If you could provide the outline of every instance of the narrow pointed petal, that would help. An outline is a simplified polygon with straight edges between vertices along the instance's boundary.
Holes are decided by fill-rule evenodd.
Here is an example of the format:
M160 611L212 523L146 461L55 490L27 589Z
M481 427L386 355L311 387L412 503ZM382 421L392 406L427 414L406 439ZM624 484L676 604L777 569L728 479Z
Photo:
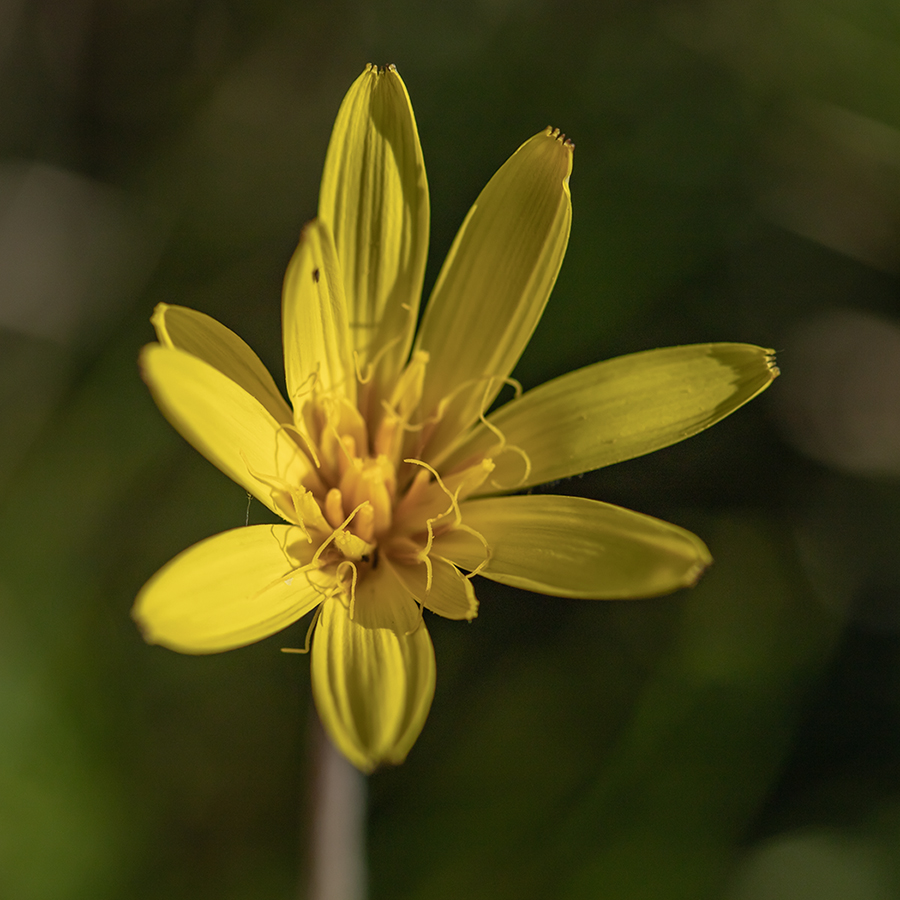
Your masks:
M225 326L207 315L185 307L161 303L155 308L151 321L163 346L177 348L200 358L233 380L259 401L277 422L292 423L292 414L268 370L248 345L237 335Z
M491 558L480 574L498 582L549 595L595 599L630 599L661 595L695 583L712 559L706 547L695 535L669 523L619 507L584 498L543 495L527 495L466 501L461 508L464 523L482 535L491 549ZM435 541L434 549L464 569L475 569L483 560L483 550L466 532L452 532Z
M487 418L509 444L526 453L531 469L527 472L524 455L507 449L492 458L496 466L490 482L498 490L513 490L552 481L650 453L694 435L727 416L768 387L778 374L772 351L747 344L721 343L675 347L641 352L598 363L557 378L508 403ZM492 456L498 444L497 434L480 424L444 464L449 471L475 457Z
M180 554L153 576L139 593L132 613L147 641L185 653L206 654L247 645L280 631L313 609L323 599L323 575L317 570L310 572L297 571L312 558L314 550L305 539L299 527L286 525L259 525L235 529L204 540Z
M314 384L318 393L344 398L353 403L356 397L356 376L352 353L341 267L330 231L321 221L315 220L304 226L298 246L289 263L284 280L282 309L286 383L289 397L295 409L299 409L309 396Z
M428 584L428 571L424 563L412 566L397 565L393 567L399 579L414 598L426 608L437 614L449 619L470 621L477 616L478 602L470 579L465 576L451 563L433 555L430 560L431 570L431 585Z
M181 350L151 344L143 349L140 359L141 370L157 404L171 424L201 453L222 471L276 513L286 518L293 518L293 505L283 485L301 485L311 471L311 465L296 443L256 398L220 371L201 359Z
M451 403L430 442L432 456L493 400L516 363L539 320L557 276L567 244L571 220L571 206L568 182L572 167L572 144L549 128L523 144L501 168L478 197L454 241L427 308L416 346L430 354L422 408L426 415L434 411L442 400L459 390L459 396Z
M436 673L434 649L423 621L412 634L401 634L389 628L370 628L353 621L340 600L332 599L323 604L313 639L311 658L312 690L320 718L333 743L361 771L370 772L382 764L397 764L403 761L422 729L433 698Z
M384 347L378 381L391 385L408 353L417 317L427 252L429 225L429 204L424 162L413 112L404 83L392 65L382 69L370 65L349 90L339 110L326 157L319 202L319 217L331 227L344 274L353 344L359 355L361 369L374 362Z

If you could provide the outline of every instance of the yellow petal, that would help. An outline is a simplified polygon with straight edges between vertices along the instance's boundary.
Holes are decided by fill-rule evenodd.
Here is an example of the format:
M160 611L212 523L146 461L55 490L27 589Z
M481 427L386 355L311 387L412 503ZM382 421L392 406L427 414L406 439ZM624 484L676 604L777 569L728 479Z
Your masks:
M133 612L146 640L185 653L212 653L246 645L278 632L312 610L322 599L327 582L321 571L303 572L297 570L309 561L314 551L298 527L286 525L257 525L232 530L202 541L177 556L150 579L138 595Z
M292 422L292 414L269 372L249 346L236 334L214 319L204 314L185 307L158 303L151 319L161 345L180 349L200 358L225 374L258 400L269 412L276 421L288 423Z
M392 384L408 354L416 321L427 253L429 222L429 202L424 163L413 112L404 84L393 65L382 69L370 65L349 89L339 111L326 157L319 202L319 217L331 227L343 271L354 346L358 352L362 371L383 350L379 379L383 384Z
M428 570L424 562L413 566L397 565L393 566L398 578L413 597L426 608L449 619L470 621L477 615L478 603L470 578L465 577L451 562L432 555L430 559L431 575L431 583L428 585Z
M258 400L220 371L199 358L180 350L153 344L143 348L140 359L142 374L163 414L193 446L222 471L276 513L290 519L294 518L293 504L282 485L300 485L311 470L310 464L291 437Z
M492 553L489 562L479 573L495 581L550 595L596 599L629 599L664 594L694 583L712 560L705 545L692 533L660 520L605 503L582 498L545 495L527 495L467 501L461 505L463 521L486 539ZM451 532L434 542L435 550L465 569L475 569L484 559L483 549L465 532Z
M572 165L572 144L549 128L522 145L481 192L454 241L427 308L416 346L430 354L422 407L426 416L436 409L440 401L462 388L431 438L430 453L433 457L496 396L526 345L542 313L562 262L570 231L571 207L568 183Z
M494 457L495 469L490 482L499 490L512 490L562 478L640 456L690 437L725 417L765 389L778 374L771 351L746 344L720 343L667 348L632 354L595 364L552 380L503 406L487 419L504 436L508 444L523 450L531 464L529 473L522 453L507 450ZM497 435L481 424L442 466L447 471L481 456L491 456L498 443Z
M401 634L411 634L419 628L422 622L421 611L412 594L399 579L394 568L385 560L378 568L370 570L364 577L359 580L355 588L355 599L351 613L354 620L360 625L370 629L389 629Z
M319 716L333 743L359 769L367 773L384 763L397 764L403 761L422 729L433 698L436 672L433 646L423 621L412 634L401 634L389 628L370 628L350 619L348 611L338 598L323 603L313 640L311 658L312 689Z
M284 280L282 309L286 383L289 397L295 409L299 409L314 385L319 394L345 398L353 403L356 397L356 378L352 355L342 274L330 230L321 222L315 219L304 227L298 246L289 263Z

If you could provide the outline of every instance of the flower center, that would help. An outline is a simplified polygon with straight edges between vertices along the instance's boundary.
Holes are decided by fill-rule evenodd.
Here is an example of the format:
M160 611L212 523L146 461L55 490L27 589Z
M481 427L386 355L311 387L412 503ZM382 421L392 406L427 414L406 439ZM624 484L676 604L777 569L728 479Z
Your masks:
M352 515L347 529L364 541L373 544L385 538L392 525L396 486L394 466L384 455L362 459L358 457L346 457L338 485L328 490L321 504L325 518L332 527L339 528Z
M396 518L396 506L415 481L415 472L408 473L399 489L397 472L411 435L415 435L421 426L412 420L417 413L428 359L428 353L415 352L390 392L372 407L373 383L359 383L359 406L342 397L316 394L316 388L297 412L297 434L303 436L304 448L316 469L305 482L303 496L293 499L300 521L326 533L321 538L326 540L336 531L359 539L353 542L334 534L331 540L347 559L356 560L366 557L374 547L390 541ZM425 520L421 519L412 530L425 531ZM410 535L409 516L405 516L404 534ZM319 524L309 521L310 510ZM312 500L319 509L311 511Z
M431 551L433 543L444 531L462 528L459 501L485 481L494 466L490 459L472 460L459 471L443 475L419 457L428 432L440 418L439 412L429 417L420 407L428 353L415 352L389 393L379 393L377 382L360 380L354 399L336 392L319 392L314 381L307 399L295 407L294 436L311 465L299 484L281 481L284 499L292 512L286 517L301 526L314 551L310 566L333 569L338 591L355 597L356 584L385 559L400 567L413 567L425 572L425 594L430 590L432 575Z

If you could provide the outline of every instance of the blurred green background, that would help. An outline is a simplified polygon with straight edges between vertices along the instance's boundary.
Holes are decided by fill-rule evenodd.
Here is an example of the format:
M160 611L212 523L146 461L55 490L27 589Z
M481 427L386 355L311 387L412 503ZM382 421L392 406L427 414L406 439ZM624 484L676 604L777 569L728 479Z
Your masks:
M426 291L466 211L485 182L519 144L550 123L576 141L572 242L548 310L516 373L527 387L594 360L656 346L707 340L749 341L778 349L783 375L762 398L688 443L557 486L670 519L706 539L717 563L695 590L653 601L603 604L535 596L480 583L481 615L471 624L428 618L438 657L438 690L429 722L405 766L369 778L369 868L372 899L873 900L900 896L900 13L896 0L491 0L0 0L0 897L16 900L258 900L304 896L309 800L310 697L307 659L277 652L303 643L305 623L254 647L214 657L185 657L145 645L128 617L135 591L163 563L195 540L244 523L247 496L190 449L158 414L135 369L138 349L152 338L148 317L159 300L199 308L240 332L280 379L280 279L303 223L313 215L329 131L342 95L367 62L397 64L414 104L430 179L433 230Z

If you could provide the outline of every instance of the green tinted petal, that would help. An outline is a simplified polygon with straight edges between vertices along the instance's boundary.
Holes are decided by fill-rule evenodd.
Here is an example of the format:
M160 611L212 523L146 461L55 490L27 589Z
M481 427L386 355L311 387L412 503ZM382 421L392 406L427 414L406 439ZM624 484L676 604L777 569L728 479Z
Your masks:
M142 374L162 412L186 440L222 471L272 510L288 519L294 518L293 504L282 488L285 484L300 486L311 471L311 464L290 435L257 399L219 370L201 359L181 350L153 344L143 348L140 359Z
M284 280L282 310L286 381L288 393L296 411L308 397L314 382L317 392L356 401L356 377L352 354L341 268L328 227L316 219L304 226L298 246L289 263Z
M403 761L422 729L433 698L436 672L433 646L423 621L412 634L399 633L390 628L369 628L351 619L343 603L337 597L323 604L313 639L311 658L312 690L320 718L333 743L358 768L367 773L384 763L397 764Z
M482 535L491 549L491 558L479 574L496 581L544 594L595 599L630 599L665 594L694 583L712 560L705 545L692 533L660 520L605 503L582 498L545 495L528 495L467 501L460 506L464 523ZM466 532L452 532L435 542L435 550L465 569L475 569L485 558L480 546Z
M390 386L408 354L417 317L427 252L429 224L429 205L424 163L413 112L405 86L395 68L369 66L351 87L339 110L326 157L319 202L319 217L331 227L343 271L354 347L359 353L361 371L384 349L378 380Z
M747 344L717 343L659 349L624 356L583 368L549 382L508 403L490 416L488 421L502 433L508 443L527 453L531 468L526 478L524 456L508 450L493 457L496 468L489 481L499 489L516 489L555 480L640 456L690 437L730 414L766 388L778 374L771 351ZM444 464L446 471L480 456L491 456L498 445L497 435L481 424Z
M185 653L211 653L246 645L276 633L309 612L322 600L324 577L318 570L309 573L296 571L308 562L314 551L299 527L286 525L257 525L232 530L202 541L180 554L149 580L138 595L133 612L146 640Z
M236 334L213 318L189 308L161 303L156 306L151 320L162 345L180 349L202 359L233 380L259 401L278 422L292 423L292 414L269 372L249 346Z
M523 144L501 168L478 197L456 237L431 296L416 345L430 354L421 409L426 415L435 410L441 400L462 389L432 436L429 454L433 457L496 396L526 345L542 313L559 270L569 236L571 209L568 181L572 166L572 144L549 128Z

